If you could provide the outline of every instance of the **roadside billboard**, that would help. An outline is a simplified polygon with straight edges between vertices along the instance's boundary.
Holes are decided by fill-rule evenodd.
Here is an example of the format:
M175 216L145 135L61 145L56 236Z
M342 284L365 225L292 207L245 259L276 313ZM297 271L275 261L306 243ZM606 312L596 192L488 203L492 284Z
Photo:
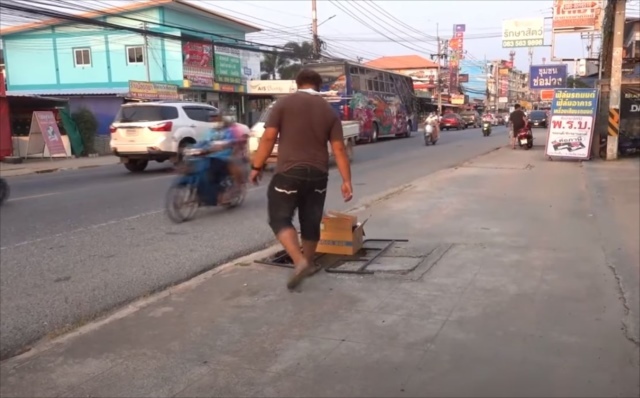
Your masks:
M579 0L554 0L552 27L553 33L572 33L598 31L601 30L604 13L604 0L587 1Z
M461 94L452 94L450 98L451 104L454 105L461 105L465 104L465 95Z
M547 156L552 157L579 159L585 160L590 158L590 150L598 100L598 91L594 89L556 89L551 106L551 117L545 152Z
M129 92L128 94L129 98L144 100L179 100L180 98L177 85L165 84L140 81L129 81Z
M508 48L535 47L544 46L544 18L528 18L530 19L507 20L503 21L502 32L502 48Z
M242 59L241 50L222 46L214 46L215 74L215 81L219 83L226 83L239 85L243 83Z
M191 42L184 42L182 46L183 60L183 78L186 87L203 87L212 88L214 76L213 59L213 45L209 43L197 42L189 41Z
M557 65L534 65L530 66L529 81L529 87L533 90L562 88L566 87L567 81L567 65L563 64L559 64Z

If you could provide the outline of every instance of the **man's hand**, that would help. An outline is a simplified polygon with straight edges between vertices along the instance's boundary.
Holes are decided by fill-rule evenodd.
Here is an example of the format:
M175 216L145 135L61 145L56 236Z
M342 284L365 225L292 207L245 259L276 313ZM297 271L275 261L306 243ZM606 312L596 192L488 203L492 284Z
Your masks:
M353 197L353 192L352 185L350 181L345 181L342 183L341 190L342 194L345 202L349 202Z
M249 177L249 181L255 185L258 185L260 181L262 178L262 170L258 170L252 169Z

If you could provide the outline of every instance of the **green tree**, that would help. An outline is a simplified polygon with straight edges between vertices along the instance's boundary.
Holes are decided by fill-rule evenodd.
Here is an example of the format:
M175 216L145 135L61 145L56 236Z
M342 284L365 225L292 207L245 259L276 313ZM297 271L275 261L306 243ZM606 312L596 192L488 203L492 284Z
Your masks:
M76 125L82 139L84 146L84 151L83 155L87 155L95 153L95 139L98 127L98 122L94 114L87 108L84 107L79 109L71 115Z
M278 75L283 67L287 66L289 61L284 57L278 54L267 53L263 55L263 59L261 62L261 70L262 78L266 80L274 80Z
M280 70L281 78L285 80L293 80L302 68L304 64L314 59L313 43L309 41L297 42L292 41L287 43L283 46L291 53L284 56L288 61L287 65L283 66Z

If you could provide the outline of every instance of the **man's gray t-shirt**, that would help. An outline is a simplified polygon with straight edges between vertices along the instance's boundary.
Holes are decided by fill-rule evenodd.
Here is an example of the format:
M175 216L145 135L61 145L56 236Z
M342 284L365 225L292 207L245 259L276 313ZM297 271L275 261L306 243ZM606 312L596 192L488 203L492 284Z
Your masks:
M320 96L300 91L280 99L275 103L265 124L265 128L276 128L279 132L277 168L275 172L282 172L299 165L309 165L327 173L329 157L327 141L343 140L343 133L341 121L328 102Z

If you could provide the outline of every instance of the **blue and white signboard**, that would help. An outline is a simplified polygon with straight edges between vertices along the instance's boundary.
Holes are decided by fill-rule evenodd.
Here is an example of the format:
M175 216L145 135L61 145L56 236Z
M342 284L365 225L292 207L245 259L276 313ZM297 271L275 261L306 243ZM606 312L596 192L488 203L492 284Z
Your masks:
M549 126L546 149L546 155L551 158L556 157L586 160L590 158L590 149L593 136L598 100L598 90L589 88L575 88L571 89L556 89L551 107L551 118Z
M558 65L534 65L530 66L529 83L529 87L534 90L545 89L565 88L567 84L567 65L563 64Z

